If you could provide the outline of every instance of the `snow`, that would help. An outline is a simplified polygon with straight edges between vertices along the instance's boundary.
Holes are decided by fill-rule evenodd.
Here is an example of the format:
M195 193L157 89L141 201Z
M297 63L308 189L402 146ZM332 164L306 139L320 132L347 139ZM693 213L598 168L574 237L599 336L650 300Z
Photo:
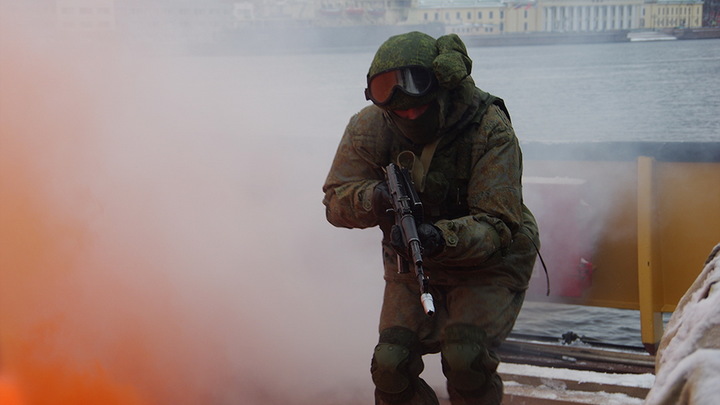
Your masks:
M517 364L501 363L499 367L499 372L503 374L509 374L529 376L549 380L569 380L576 381L580 383L592 383L630 387L650 388L654 384L655 376L652 374L621 374L605 373L590 371L565 369Z
M646 405L675 404L709 405L717 403L717 399L720 395L720 351L720 258L720 243L713 250L702 272L682 298L668 324L660 345L657 357L657 381L646 398Z
M655 378L653 374L618 374L538 366L501 362L498 369L503 379L506 397L513 398L507 403L531 403L530 398L582 404L611 405L640 405L644 400L638 396L643 396L653 384ZM425 363L426 367L422 376L438 394L442 405L449 404L443 376L439 366L439 354L426 355ZM598 390L600 384L602 390Z
M528 398L551 400L560 403L586 404L605 405L638 405L643 403L642 399L633 397L620 393L578 391L576 390L567 390L561 387L556 387L543 385L539 386L529 386L518 384L511 381L505 383L505 395L511 398L516 397L523 398L520 400L512 400L511 403L534 403L529 400L522 400Z

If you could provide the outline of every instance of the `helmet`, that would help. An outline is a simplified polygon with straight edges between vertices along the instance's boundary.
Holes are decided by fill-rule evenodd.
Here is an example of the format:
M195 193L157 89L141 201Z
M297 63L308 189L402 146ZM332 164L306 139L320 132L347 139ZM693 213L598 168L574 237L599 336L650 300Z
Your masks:
M456 34L445 35L437 39L418 31L414 31L391 37L380 46L371 64L367 77L366 98L381 107L390 110L402 110L425 105L436 99L441 88L453 89L470 74L472 63L467 54L465 46Z
M366 99L386 109L402 110L427 104L436 97L437 83L432 70L433 61L438 55L435 38L417 31L407 33L390 37L379 48L371 64L367 77L368 86L365 91Z

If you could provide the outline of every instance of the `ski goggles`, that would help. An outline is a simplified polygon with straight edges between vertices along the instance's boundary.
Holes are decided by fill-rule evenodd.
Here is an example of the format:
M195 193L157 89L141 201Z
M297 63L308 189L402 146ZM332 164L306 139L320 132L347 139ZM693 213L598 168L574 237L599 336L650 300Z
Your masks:
M419 97L425 95L431 91L435 82L435 77L433 71L427 67L419 66L405 66L407 67L396 68L380 72L368 78L365 93L366 99L371 101L377 105L383 105L388 104L398 89L409 96Z

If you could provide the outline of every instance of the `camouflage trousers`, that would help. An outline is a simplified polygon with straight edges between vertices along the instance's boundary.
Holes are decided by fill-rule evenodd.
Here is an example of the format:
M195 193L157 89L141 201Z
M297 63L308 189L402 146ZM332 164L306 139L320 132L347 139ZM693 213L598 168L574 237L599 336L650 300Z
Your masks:
M429 318L424 312L419 299L419 285L395 281L386 281L383 304L379 326L380 338L374 354L371 370L376 387L375 396L377 404L410 405L435 405L439 403L436 394L419 376L424 367L422 356L431 353L441 353L442 368L446 379L447 389L452 405L496 405L502 403L503 385L497 370L499 359L494 349L509 335L524 301L524 291L514 291L505 286L489 285L431 285L431 292L435 300L436 314ZM406 353L398 357L399 352Z

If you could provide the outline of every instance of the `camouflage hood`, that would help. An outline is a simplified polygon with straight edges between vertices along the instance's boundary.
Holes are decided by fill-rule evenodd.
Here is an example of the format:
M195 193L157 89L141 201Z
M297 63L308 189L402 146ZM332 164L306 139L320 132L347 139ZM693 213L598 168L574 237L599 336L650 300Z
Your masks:
M382 107L386 112L386 117L400 134L419 144L428 143L452 129L461 125L464 119L473 116L473 96L475 84L471 76L472 62L462 41L456 34L441 36L437 40L426 34L419 32L410 32L391 37L380 46L369 69L368 77L387 70L408 66L423 66L432 70L437 80L437 86L435 90L421 97L413 97L397 91L390 102ZM432 104L422 121L403 119L392 113L391 110L404 110L428 104Z

